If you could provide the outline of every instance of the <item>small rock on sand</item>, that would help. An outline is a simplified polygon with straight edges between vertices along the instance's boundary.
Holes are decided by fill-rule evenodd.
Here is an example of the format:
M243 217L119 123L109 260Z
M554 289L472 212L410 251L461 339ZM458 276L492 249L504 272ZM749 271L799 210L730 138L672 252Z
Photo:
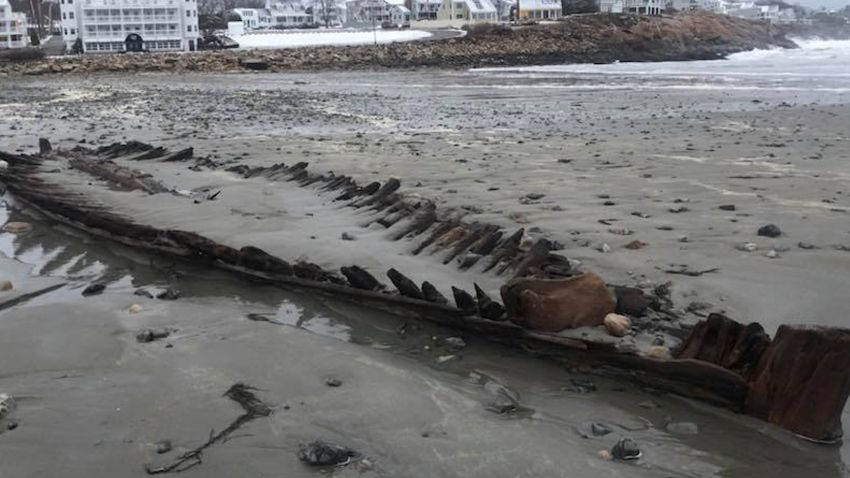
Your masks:
M758 245L754 243L748 242L749 243L740 244L736 246L736 249L747 252L753 252L757 250L758 249Z
M635 250L641 249L648 245L646 242L639 240L635 240L630 242L624 246L626 249Z
M466 345L465 341L459 337L448 337L443 340L444 344L453 349L463 349Z
M143 329L136 334L136 338L137 342L142 343L147 343L164 338L168 337L172 331L168 329Z
M328 378L325 380L325 384L329 387L336 388L336 387L340 387L342 385L342 381L336 378L331 377L333 378Z
M732 204L728 204L730 205L723 205L719 206L720 211L721 210L728 211L734 211L736 210L736 206Z
M779 237L782 233L779 227L773 224L769 224L759 228L757 232L758 235L761 236L773 238Z
M100 294L106 289L106 285L102 283L95 283L88 286L82 291L82 295L87 297Z
M603 324L610 335L617 337L623 337L629 333L631 326L631 322L629 318L615 313L607 314L604 319Z
M343 232L341 235L341 239L347 241L352 241L356 240L356 236L355 236L352 234L347 232Z
M617 442L611 450L612 457L619 460L637 460L642 454L636 442L629 438L624 438Z
M599 252L603 253L607 253L611 252L611 248L607 243L603 243L596 248Z
M13 285L11 281L7 280L2 280L4 281L0 281L0 292L3 292L8 291L13 289Z
M604 436L614 432L614 428L609 424L602 422L584 422L577 426L576 429L577 433L583 438L591 438Z
M668 360L672 358L671 355L670 350L664 346L654 345L649 348L645 354L647 357L659 360Z
M348 448L319 440L306 444L299 444L298 458L305 463L314 466L336 466L349 463L353 459L358 458L360 454Z
M128 308L128 312L131 314L135 314L141 312L143 309L141 305L137 304L133 304Z

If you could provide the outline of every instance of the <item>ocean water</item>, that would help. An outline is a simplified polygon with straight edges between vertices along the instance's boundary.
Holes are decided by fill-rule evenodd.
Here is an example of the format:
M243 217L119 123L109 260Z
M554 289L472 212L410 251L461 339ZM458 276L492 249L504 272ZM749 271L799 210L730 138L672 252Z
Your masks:
M629 88L640 89L695 89L750 90L763 89L797 91L814 91L844 93L850 92L850 40L798 40L799 49L782 49L756 50L734 54L723 60L644 63L619 63L599 65L579 64L502 68L489 68L473 70L477 74L502 78L522 78L538 81L540 86L564 85L564 80L569 80L573 87Z

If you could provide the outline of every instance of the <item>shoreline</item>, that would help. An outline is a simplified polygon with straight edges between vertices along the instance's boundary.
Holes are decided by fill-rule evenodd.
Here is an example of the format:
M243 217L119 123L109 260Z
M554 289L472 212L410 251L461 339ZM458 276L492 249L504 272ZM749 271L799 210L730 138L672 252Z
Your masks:
M466 35L459 38L373 45L316 47L201 52L189 54L169 53L133 55L91 55L76 57L50 58L30 63L0 63L0 76L109 72L228 72L259 70L274 72L432 68L453 69L569 63L588 63L680 61L716 59L738 52L771 47L794 48L795 44L782 33L771 30L766 24L706 13L688 13L670 17L652 17L602 14L568 17L557 23L515 27L484 25L470 27Z

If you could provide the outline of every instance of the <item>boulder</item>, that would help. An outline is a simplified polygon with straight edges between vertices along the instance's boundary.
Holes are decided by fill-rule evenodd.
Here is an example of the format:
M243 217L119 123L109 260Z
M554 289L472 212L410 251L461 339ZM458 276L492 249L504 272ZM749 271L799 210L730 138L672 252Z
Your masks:
M500 289L509 320L521 326L541 331L556 332L570 328L601 325L606 315L614 312L615 306L614 296L600 277L592 273L583 273L567 278L552 279L520 278L513 279Z

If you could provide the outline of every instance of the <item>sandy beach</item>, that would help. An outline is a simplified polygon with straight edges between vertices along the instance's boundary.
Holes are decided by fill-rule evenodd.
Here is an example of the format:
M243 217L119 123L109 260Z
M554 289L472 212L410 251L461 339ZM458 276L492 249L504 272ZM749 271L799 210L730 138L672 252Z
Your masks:
M783 322L846 326L846 279L850 264L850 145L845 122L850 113L850 89L843 78L777 78L760 75L699 75L673 67L667 74L596 70L583 71L469 71L335 72L308 74L160 74L67 76L21 80L0 78L0 142L6 151L33 152L42 136L60 148L138 140L178 149L192 145L196 156L260 166L307 161L312 171L353 175L360 182L400 177L403 191L436 201L438 207L466 213L465 220L493 223L559 241L563 254L614 283L646 286L672 281L674 304L692 319L719 310L742 322L759 321L771 333ZM596 392L575 393L570 381L587 375L466 337L463 350L448 350L442 341L453 332L412 322L408 334L397 333L404 319L328 299L245 283L224 273L180 267L61 229L11 202L0 219L33 222L34 232L23 236L0 233L0 277L16 284L3 298L63 282L67 285L18 307L0 311L0 391L17 396L16 429L0 433L0 476L143 476L145 464L163 464L224 427L240 413L239 406L221 395L236 382L251 384L275 413L247 424L233 439L210 448L188 476L315 476L296 458L297 444L323 438L361 451L368 460L329 472L336 476L647 476L846 476L849 448L816 447L761 422L621 382L592 377ZM582 439L573 428L595 418L617 423L617 436L631 436L641 443L645 455L637 465L602 461L595 454L616 439ZM304 210L301 204L228 204L232 223L269 213L273 222ZM516 394L528 412L509 418L486 410L501 393ZM138 288L178 287L184 295L175 302L133 296ZM134 334L145 327L175 327L168 339L137 344ZM192 175L163 169L173 188L196 188ZM667 431L669 422L696 422L700 433L683 436ZM82 298L81 289L96 279L109 283L104 295ZM148 219L179 222L164 202ZM782 229L777 238L757 236L757 229L771 223ZM171 439L176 451L157 456L154 442ZM306 248L315 228L287 240ZM200 215L184 221L225 231ZM248 313L272 314L272 323L247 320ZM666 270L710 271L695 278L671 273ZM637 251L623 247L634 239L647 243ZM328 377L341 379L342 387L327 387ZM135 302L143 308L137 315L127 311Z

